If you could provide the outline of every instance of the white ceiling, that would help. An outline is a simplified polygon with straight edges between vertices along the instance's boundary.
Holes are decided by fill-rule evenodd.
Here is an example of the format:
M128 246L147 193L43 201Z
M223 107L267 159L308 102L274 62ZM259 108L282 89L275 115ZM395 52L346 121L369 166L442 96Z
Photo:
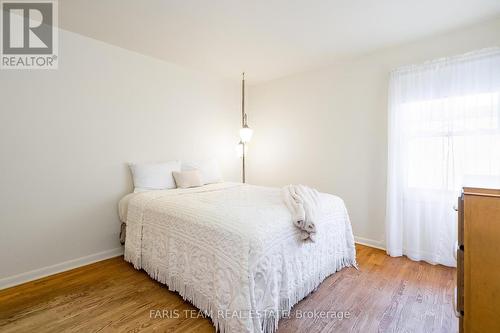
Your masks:
M500 0L246 0L60 0L59 5L61 27L85 35L170 62L228 77L238 78L241 71L245 71L252 82L263 81L327 64L337 59L451 30L500 16Z

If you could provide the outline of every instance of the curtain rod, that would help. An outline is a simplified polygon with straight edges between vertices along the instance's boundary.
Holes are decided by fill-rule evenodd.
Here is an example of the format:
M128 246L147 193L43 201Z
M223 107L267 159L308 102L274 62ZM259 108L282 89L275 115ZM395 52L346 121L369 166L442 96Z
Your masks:
M490 47L492 48L487 48L476 51L468 52L463 54L440 58L424 62L420 64L415 64L407 65L391 70L390 74L400 73L405 74L403 73L409 72L416 69L425 69L426 67L430 67L442 65L444 66L451 65L451 63L472 61L477 60L482 58L496 55L500 56L500 47Z

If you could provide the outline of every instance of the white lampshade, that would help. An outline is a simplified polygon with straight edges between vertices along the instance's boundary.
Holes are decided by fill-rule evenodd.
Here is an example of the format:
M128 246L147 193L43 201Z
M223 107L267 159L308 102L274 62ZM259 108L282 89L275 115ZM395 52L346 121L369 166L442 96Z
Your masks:
M236 146L236 152L238 157L243 157L243 146L245 146L244 153L245 151L245 156L248 152L248 145L244 145L242 141L240 141Z
M246 143L250 141L252 137L253 133L253 130L247 126L245 125L244 127L240 129L240 138L243 143Z

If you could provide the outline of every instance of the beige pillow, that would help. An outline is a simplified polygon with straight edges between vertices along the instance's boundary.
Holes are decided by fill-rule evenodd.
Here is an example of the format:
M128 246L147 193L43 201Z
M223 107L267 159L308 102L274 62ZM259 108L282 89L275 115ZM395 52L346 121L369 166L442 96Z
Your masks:
M176 172L178 171L171 172L175 180L178 189L179 188L186 188L202 186L203 184L202 180L201 179L201 174L199 170L191 170L187 171Z

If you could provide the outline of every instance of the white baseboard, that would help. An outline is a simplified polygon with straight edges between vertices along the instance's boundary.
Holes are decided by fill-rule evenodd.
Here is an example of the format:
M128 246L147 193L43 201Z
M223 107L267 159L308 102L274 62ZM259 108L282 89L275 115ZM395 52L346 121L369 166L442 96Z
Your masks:
M16 275L0 279L0 290L38 279L55 274L103 260L123 255L123 247L113 249L90 255L49 266L30 271ZM383 250L386 250L382 242L356 236L354 238L356 243Z
M69 270L103 260L119 256L123 254L123 247L113 249L104 251L64 262L30 271L12 276L0 279L0 290L45 277L51 275Z
M383 242L365 238L356 236L354 236L355 243L356 243L367 246L383 250L385 251L386 249L383 243Z

